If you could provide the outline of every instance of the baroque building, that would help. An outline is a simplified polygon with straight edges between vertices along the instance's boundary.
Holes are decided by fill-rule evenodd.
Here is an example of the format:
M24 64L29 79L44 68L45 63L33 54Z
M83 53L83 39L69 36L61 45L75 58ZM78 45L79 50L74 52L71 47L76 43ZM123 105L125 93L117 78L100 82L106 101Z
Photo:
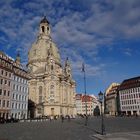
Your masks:
M29 72L32 78L30 79L29 84L29 100L33 102L35 106L34 112L30 112L34 117L48 115L53 115L51 116L58 115L74 115L76 114L75 103L75 86L76 86L75 82L72 78L70 62L69 62L68 58L66 59L64 67L62 67L60 56L58 49L56 45L53 41L51 37L51 30L50 25L45 16L41 21L39 25L39 32L38 36L36 40L32 45L31 49L29 50L28 57L28 66Z

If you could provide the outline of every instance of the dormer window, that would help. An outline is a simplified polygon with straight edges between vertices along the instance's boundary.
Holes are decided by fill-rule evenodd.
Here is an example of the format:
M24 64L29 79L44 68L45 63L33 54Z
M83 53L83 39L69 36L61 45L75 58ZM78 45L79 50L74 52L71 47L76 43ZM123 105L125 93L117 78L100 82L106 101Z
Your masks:
M45 27L44 26L41 27L42 29L43 34L45 31Z

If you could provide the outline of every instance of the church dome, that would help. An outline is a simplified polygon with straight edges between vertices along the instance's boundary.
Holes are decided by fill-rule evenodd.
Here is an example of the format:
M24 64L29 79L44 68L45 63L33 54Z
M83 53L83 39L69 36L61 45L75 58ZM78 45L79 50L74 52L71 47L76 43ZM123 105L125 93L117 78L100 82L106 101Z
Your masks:
M60 56L57 46L56 48L55 42L54 44L51 40L51 42L47 42L43 39L42 39L34 43L33 44L31 50L29 52L29 62L30 62L34 60L38 61L37 60L41 61L42 59L42 61L47 60L48 56L48 53L51 45L51 52L52 56L54 59L56 63L60 64Z

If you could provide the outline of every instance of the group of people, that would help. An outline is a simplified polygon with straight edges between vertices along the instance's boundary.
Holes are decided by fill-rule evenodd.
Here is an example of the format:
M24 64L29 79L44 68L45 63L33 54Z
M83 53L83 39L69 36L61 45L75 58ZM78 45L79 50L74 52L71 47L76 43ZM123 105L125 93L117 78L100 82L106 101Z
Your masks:
M68 121L69 123L71 119L72 118L68 115L67 114L64 118L64 115L61 115L60 117L62 124L66 118ZM57 120L58 118L58 116L50 116L50 121L54 120L52 119Z
M61 120L63 124L65 118L68 120L70 122L71 119L69 115L65 116L67 117L62 116L64 115L61 115Z

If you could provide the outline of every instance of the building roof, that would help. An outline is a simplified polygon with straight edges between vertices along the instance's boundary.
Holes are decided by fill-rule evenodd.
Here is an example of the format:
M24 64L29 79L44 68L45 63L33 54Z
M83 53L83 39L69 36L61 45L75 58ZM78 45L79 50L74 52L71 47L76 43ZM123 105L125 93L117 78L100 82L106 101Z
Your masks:
M84 101L89 102L93 101L93 97L88 95L83 95L82 98L82 102L86 102Z
M128 79L124 80L121 85L120 84L119 90L123 90L133 88L140 87L140 76L136 77L135 77Z
M39 22L42 23L48 23L49 25L49 22L46 17L45 15L44 18Z
M29 79L29 74L28 76L27 72L21 64L17 64L14 59L13 59L3 52L0 52L0 67L4 67L3 68L11 71L16 75Z
M76 100L81 100L82 98L82 94L76 94Z
M113 83L107 88L106 93L106 95L109 95L117 92L117 88L118 89L120 84L118 83Z

